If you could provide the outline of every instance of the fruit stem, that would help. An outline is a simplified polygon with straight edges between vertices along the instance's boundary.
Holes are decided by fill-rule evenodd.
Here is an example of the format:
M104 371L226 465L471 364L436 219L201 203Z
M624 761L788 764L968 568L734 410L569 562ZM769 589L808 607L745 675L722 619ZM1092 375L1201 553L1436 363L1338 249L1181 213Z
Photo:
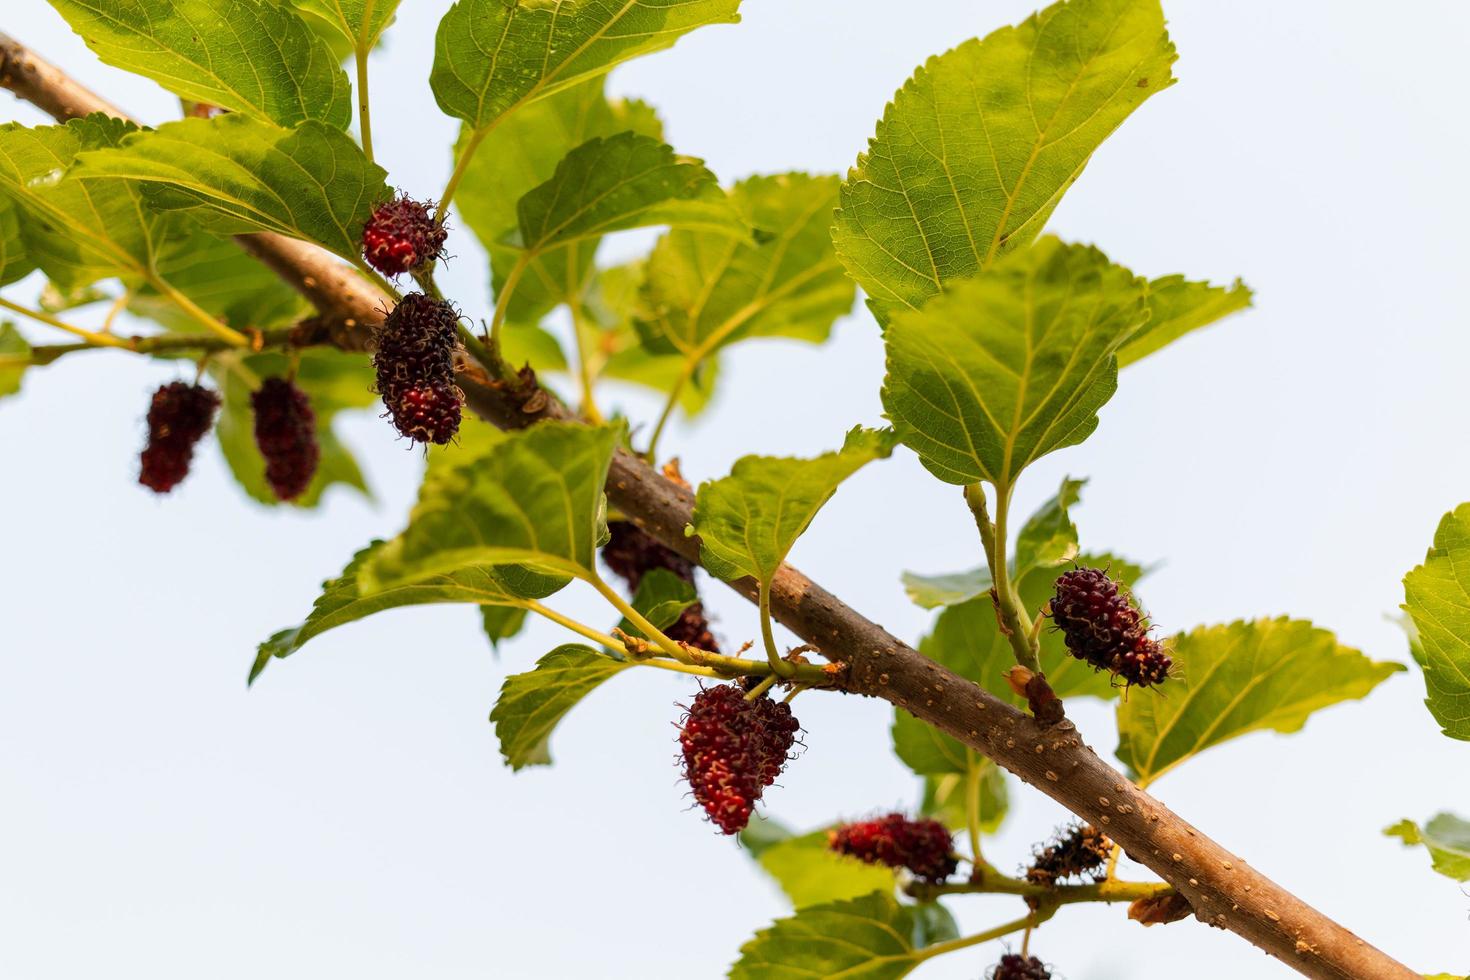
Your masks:
M601 424L605 421L596 404L594 389L594 379L587 352L586 333L588 329L579 296L569 297L567 304L571 314L581 396L580 413L592 424Z
M235 347L247 347L250 341L245 335L231 328L207 312L186 295L155 274L150 274L147 279L151 285L166 296L192 318L203 325L228 344Z
M984 771L983 764L976 757L974 750L966 748L966 816L971 849L972 863L976 869L986 866L981 846L982 833L981 826L981 780Z
M1022 918L970 936L939 943L914 951L915 961L920 961L994 940L1029 927L1050 917L1055 911L1054 907L1040 909Z
M775 674L785 679L796 675L795 665L782 659L777 649L774 638L770 605L770 581L762 579L759 586L758 605L762 637L768 660Z
M777 675L772 674L760 682L745 695L745 700L752 702L757 700L766 694L780 679Z
M361 144L365 156L369 162L373 162L373 155L369 96L367 59L371 48L369 37L372 12L375 0L365 0L359 37L355 39L354 49Z
M1008 536L1007 522L1012 487L996 484L996 515L993 525L989 517L982 483L975 483L964 487L964 497L974 517L992 574L992 594L998 616L1019 664L1036 673L1041 673L1037 646L1032 643L1032 621L1022 609L1009 580L1007 549Z
M529 611L533 612L584 637L625 656L630 656L628 649L622 642L607 634L603 633L534 600L524 600L521 604Z
M586 580L619 612L650 641L675 660L685 664L694 664L694 659L686 649L671 639L653 624L596 574L592 572Z
M493 124L474 131L458 157L453 171L440 197L435 214L435 222L442 222L459 184L463 178L472 159L481 142L495 128Z
M87 342L88 346L103 347L116 347L130 350L134 348L132 343L104 333L100 333L75 326L39 310L34 310L12 302L0 296L0 307L30 318L81 338ZM28 359L31 364L36 362Z
M646 460L651 463L655 462L655 455L658 443L678 403L684 388L690 380L699 363L698 359L688 358L682 370L669 390L666 401L650 438L649 444L643 455Z
M975 881L932 884L918 881L911 882L904 887L909 896L922 901L931 901L945 895L968 894L1007 894L1034 900L1053 906L1092 902L1105 903L1130 902L1145 898L1153 898L1173 893L1175 889L1167 883L1159 882L1104 881L1081 885L1043 885L1005 875L988 867L986 873Z
M498 292L490 326L489 347L498 361L501 348L501 330L508 311L509 301L529 263L532 253L523 251L510 271Z

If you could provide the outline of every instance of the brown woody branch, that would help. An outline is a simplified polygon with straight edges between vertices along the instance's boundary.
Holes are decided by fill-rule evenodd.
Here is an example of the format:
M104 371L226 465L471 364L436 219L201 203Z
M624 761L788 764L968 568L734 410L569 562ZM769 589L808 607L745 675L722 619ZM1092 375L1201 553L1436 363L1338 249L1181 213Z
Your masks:
M774 578L771 600L774 617L830 659L848 664L846 691L886 699L983 754L1105 832L1133 858L1153 870L1185 897L1200 921L1235 932L1306 976L1339 980L1407 980L1418 975L1303 902L1190 825L1097 756L1068 720L1047 729L979 686L937 664L852 609L796 569L785 565ZM273 234L239 235L240 245L270 267L318 307L337 344L348 349L366 349L388 299L354 271L316 247ZM699 561L699 540L683 534L692 517L693 495L629 453L616 454L606 486L611 503L655 538L692 560ZM0 84L61 120L92 112L121 113L13 40L0 33ZM544 418L568 417L556 401L497 381L472 364L458 378L472 409L497 425L516 429ZM750 600L756 597L756 584L748 578L730 585Z

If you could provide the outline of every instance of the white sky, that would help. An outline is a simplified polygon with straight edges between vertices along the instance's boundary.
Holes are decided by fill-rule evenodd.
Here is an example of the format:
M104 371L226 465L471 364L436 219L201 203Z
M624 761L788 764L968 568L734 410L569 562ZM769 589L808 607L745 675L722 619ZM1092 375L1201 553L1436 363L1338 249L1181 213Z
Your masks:
M502 681L564 638L540 624L492 658L471 608L396 611L318 639L247 693L243 680L257 641L304 615L320 583L369 538L398 530L421 465L370 412L342 424L377 493L376 504L339 492L316 514L264 510L236 493L212 448L183 489L160 501L133 484L147 393L176 369L118 355L85 355L29 375L23 396L0 404L4 684L0 684L0 973L9 978L146 977L714 978L784 902L738 850L684 807L671 724L691 686L672 676L621 676L575 711L553 742L557 766L511 775L485 718ZM1091 442L1049 457L1022 481L1021 507L1041 501L1064 473L1092 477L1079 518L1085 545L1163 564L1142 590L1163 629L1280 613L1310 617L1377 658L1408 657L1391 616L1442 512L1470 496L1463 390L1470 340L1463 295L1467 220L1464 52L1470 8L1455 2L1174 2L1167 4L1182 83L1146 104L1100 152L1050 226L1148 275L1243 276L1259 292L1257 309L1127 371ZM1470 808L1466 746L1437 735L1416 673L1394 677L1369 699L1320 714L1295 739L1256 734L1212 751L1156 785L1163 800L1261 869L1421 971L1470 970L1470 897L1377 831L1396 819ZM613 88L657 104L674 145L730 180L753 172L845 170L865 143L887 99L924 57L1027 14L1026 1L749 0L743 25L707 30L614 75ZM810 453L833 447L851 424L878 422L882 348L872 320L856 312L822 350L778 342L746 345L729 358L724 393L705 424L672 432L691 478L719 476L743 453ZM796 563L871 617L913 640L929 618L903 598L898 571L966 568L980 557L963 502L903 453L845 486L795 552ZM769 797L769 813L801 827L911 801L915 782L890 754L886 704L810 694L797 701L809 748ZM1231 935L1190 922L1144 932L1111 909L1067 909L1039 932L1034 948L1071 980L1292 976ZM455 128L435 110L425 82L441 3L409 1L374 67L375 143L396 184L422 198L438 194ZM174 104L155 85L100 66L42 0L8 0L0 25L145 119L166 119ZM990 851L1000 866L1016 866L1062 815L1040 794L1017 787L1012 817ZM470 314L488 313L484 270L466 233L445 284ZM753 609L715 584L707 600L732 642L754 635ZM916 977L973 978L1002 951L999 943L929 963ZM967 930L1013 918L1013 902L974 897L950 903ZM1100 752L1116 744L1109 711L1078 705L1073 712ZM579 593L563 603L593 621L613 619ZM35 111L0 97L0 115L38 123ZM619 392L622 404L646 420L654 404Z

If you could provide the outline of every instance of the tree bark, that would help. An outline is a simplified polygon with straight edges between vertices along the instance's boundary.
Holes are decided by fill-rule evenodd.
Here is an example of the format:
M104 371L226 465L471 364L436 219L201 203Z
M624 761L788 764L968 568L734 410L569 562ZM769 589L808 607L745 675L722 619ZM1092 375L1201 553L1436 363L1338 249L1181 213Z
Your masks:
M830 659L848 664L844 690L889 701L973 748L1111 836L1130 856L1151 869L1186 897L1200 921L1238 934L1307 977L1337 980L1407 980L1420 976L1299 899L1201 833L1096 755L1068 720L1049 728L909 647L789 565L777 572L770 592L774 618ZM237 235L240 245L279 274L319 310L336 344L350 350L366 350L390 302L374 285L318 247L274 234ZM662 476L638 457L619 450L612 463L606 489L611 503L662 543L698 563L699 539L683 534L692 517L693 493ZM7 36L0 34L0 84L61 120L95 112L122 113ZM555 400L533 399L491 379L477 364L465 364L458 377L471 409L500 427L519 428L545 418L570 417ZM753 579L729 584L750 600L757 598Z

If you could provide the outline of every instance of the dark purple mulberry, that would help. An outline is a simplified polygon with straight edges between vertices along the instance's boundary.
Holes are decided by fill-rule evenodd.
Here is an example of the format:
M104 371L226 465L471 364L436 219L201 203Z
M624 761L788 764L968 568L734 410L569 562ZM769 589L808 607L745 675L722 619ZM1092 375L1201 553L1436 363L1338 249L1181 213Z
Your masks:
M375 208L363 231L363 255L368 263L387 276L395 277L441 257L447 233L442 223L434 219L432 204L419 202L405 196L400 196Z
M666 569L692 585L694 581L694 566L692 562L660 543L630 521L609 521L608 526L610 537L601 552L604 563L615 573L624 579L631 590L636 591L645 574L655 569ZM702 604L697 602L684 609L677 621L663 631L669 638L712 653L720 652L718 643L711 631Z
M421 443L447 444L457 434L462 416L463 394L454 382L454 353L456 348L458 314L451 305L417 292L405 295L388 316L379 332L373 361L376 371L376 386L399 433Z
M168 493L186 477L189 471L195 445L209 431L220 404L220 397L215 391L198 385L177 381L160 387L153 395L147 415L149 432L148 441L141 455L140 483L158 493Z
M956 871L957 862L953 852L953 840L950 831L939 821L931 819L911 819L901 813L891 813L881 818L842 825L829 832L829 848L834 852L856 858L870 864L882 864L895 868L906 868L917 877L930 882L941 882Z
M1145 687L1162 683L1168 676L1172 662L1160 643L1149 637L1147 624L1129 598L1104 571L1092 568L1077 568L1063 574L1056 580L1050 613L1056 626L1063 631L1067 647L1073 656L1123 679L1127 684Z
M266 479L279 500L288 501L299 497L311 483L320 459L320 448L317 440L315 415L306 394L290 381L282 378L270 378L251 395L256 443L266 462Z
M789 759L800 726L787 704L764 697L746 701L746 692L736 684L724 684L701 689L682 720L680 735L684 773L695 799L721 831L729 836L744 829L765 788L773 784Z
M990 980L1051 980L1052 974L1038 957L1015 954L1004 954L998 963L989 970Z
M1113 842L1090 824L1082 823L1072 827L1036 853L1033 863L1026 873L1026 878L1031 882L1049 887L1061 881L1074 878L1090 881L1104 868L1111 854Z

